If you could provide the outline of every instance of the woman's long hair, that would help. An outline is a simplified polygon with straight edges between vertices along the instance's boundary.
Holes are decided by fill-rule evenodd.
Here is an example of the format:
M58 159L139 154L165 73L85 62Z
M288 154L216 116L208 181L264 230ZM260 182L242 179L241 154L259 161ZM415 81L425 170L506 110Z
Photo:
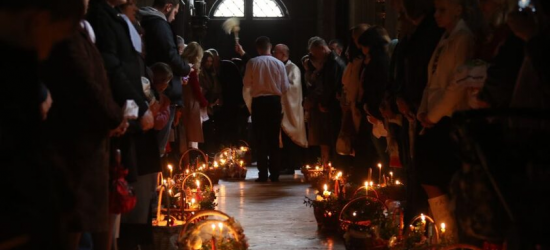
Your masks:
M203 49L198 42L190 42L184 50L182 56L182 58L186 60L189 63L193 64L193 67L197 72L198 75L200 73L200 69L201 63L204 53Z
M355 59L358 58L362 57L362 53L355 43L354 38L359 38L363 32L365 32L370 26L370 25L363 23L352 27L349 31L349 38L348 47L346 51L346 55L348 56L348 61L351 62Z

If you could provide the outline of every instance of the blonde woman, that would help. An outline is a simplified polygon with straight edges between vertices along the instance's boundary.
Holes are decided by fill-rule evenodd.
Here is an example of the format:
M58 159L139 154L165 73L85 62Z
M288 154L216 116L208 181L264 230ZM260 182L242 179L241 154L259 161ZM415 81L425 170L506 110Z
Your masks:
M418 112L417 117L424 128L417 140L416 155L416 165L418 169L419 180L428 196L431 210L435 220L439 223L443 222L447 224L449 229L449 235L456 236L455 224L448 198L447 192L452 176L459 168L461 163L457 156L458 151L455 147L450 137L451 123L450 118L454 111L462 109L465 101L464 88L458 88L451 83L456 69L473 56L474 52L475 37L466 23L465 19L469 21L469 10L472 6L464 2L469 0L435 0L435 18L438 26L446 30L432 55L428 68L428 80Z
M189 147L198 148L198 143L204 142L202 126L202 118L206 113L206 107L208 106L208 102L202 92L199 81L200 66L203 55L203 48L196 42L190 42L184 50L182 56L188 63L193 65L193 69L189 76L188 83L183 88L183 98L184 102L183 115L183 124L185 128L186 139Z

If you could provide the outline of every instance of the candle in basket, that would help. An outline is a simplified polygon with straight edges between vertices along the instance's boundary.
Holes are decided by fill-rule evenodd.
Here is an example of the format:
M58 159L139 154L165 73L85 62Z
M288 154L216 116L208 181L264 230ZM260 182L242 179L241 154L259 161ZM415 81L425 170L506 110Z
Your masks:
M389 181L390 184L393 183L393 172L391 171L389 172L390 178L390 183Z
M214 168L218 168L218 162L216 161L215 160L213 164Z
M243 167L244 163L244 161L242 160L240 160L239 164L241 168Z
M337 176L336 174L335 186L334 191L336 196L338 196L340 190L339 189L339 180L342 175L342 172L338 172Z
M378 163L379 173L379 185L383 184L382 183L382 178L381 180L382 176L381 172L382 166L382 164L380 163Z
M324 188L323 197L326 199L328 199L331 193L331 192L328 191L328 187L327 184L324 184Z
M426 225L426 221L425 216L422 212L421 216L422 228L421 232L424 233L425 231Z
M197 192L200 191L200 181L198 180L196 180L197 190Z
M369 183L372 179L372 168L369 168L368 178L367 180Z
M441 223L441 227L440 227L442 235L443 236L444 235L446 231L446 227L445 223Z
M212 250L216 250L216 245L215 247L216 240L214 235L215 233L216 225L214 224L212 224L212 239L211 237Z
M369 181L365 182L366 195L368 196L369 188L369 182L367 182Z
M173 176L173 168L171 164L168 164L168 168L170 173L170 178L174 177Z

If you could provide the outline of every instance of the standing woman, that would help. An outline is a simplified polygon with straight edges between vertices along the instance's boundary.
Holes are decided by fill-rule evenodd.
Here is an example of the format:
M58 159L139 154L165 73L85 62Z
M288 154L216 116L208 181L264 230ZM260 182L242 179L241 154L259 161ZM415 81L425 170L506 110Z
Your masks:
M206 109L208 105L208 102L202 92L199 82L199 74L201 62L203 55L203 48L196 42L191 42L185 49L182 55L183 58L193 65L189 78L188 84L183 87L184 108L183 111L183 123L186 133L186 140L189 147L198 148L198 143L203 143L204 141L202 126L203 117L206 115Z
M428 67L428 80L418 112L417 117L423 128L416 142L416 163L419 180L427 194L430 207L435 220L439 222L445 222L448 227L449 235L456 238L457 232L448 197L448 188L453 174L460 168L461 164L457 156L457 150L450 137L451 123L451 115L457 110L462 109L465 101L464 88L458 88L451 83L455 70L473 56L475 41L475 37L466 23L469 16L466 10L473 6L467 6L464 0L435 0L435 18L438 26L446 29L433 54Z
M219 145L219 139L217 123L219 123L218 117L220 116L218 106L213 106L219 103L221 96L221 88L218 79L218 73L214 66L215 56L208 50L204 52L204 56L201 62L201 70L199 74L199 80L202 92L207 101L211 104L207 109L209 120L203 124L204 128L203 129L205 140L206 142L204 146L206 152L213 152L217 150L217 145Z
M358 41L364 56L364 68L362 72L362 92L361 103L365 112L368 123L368 130L371 131L370 136L378 155L378 162L382 162L383 166L388 166L388 155L385 151L387 145L386 140L381 136L387 136L379 132L382 130L384 118L379 108L385 95L389 79L389 73L390 57L388 51L388 45L390 41L389 35L383 27L377 26L372 26L359 37Z

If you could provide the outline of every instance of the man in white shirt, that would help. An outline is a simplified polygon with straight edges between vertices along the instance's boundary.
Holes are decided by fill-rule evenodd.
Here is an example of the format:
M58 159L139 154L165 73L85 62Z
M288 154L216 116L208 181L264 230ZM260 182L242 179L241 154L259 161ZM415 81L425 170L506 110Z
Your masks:
M256 48L259 56L250 60L247 64L245 76L243 82L243 95L250 95L252 101L249 107L251 111L253 129L256 142L257 154L257 164L259 172L259 177L255 182L267 182L269 168L269 179L273 182L279 182L280 155L279 144L279 134L281 126L282 113L281 96L286 93L289 87L289 82L285 67L282 62L271 56L271 51L272 45L268 37L259 37L256 41Z
M281 96L283 115L281 126L282 156L281 154L283 170L280 174L295 174L295 169L299 169L301 165L302 148L307 148L307 142L304 115L304 110L302 106L303 97L302 92L301 72L297 65L289 60L289 49L287 45L283 44L279 44L274 47L273 56L285 64L286 71L289 81L289 90Z

